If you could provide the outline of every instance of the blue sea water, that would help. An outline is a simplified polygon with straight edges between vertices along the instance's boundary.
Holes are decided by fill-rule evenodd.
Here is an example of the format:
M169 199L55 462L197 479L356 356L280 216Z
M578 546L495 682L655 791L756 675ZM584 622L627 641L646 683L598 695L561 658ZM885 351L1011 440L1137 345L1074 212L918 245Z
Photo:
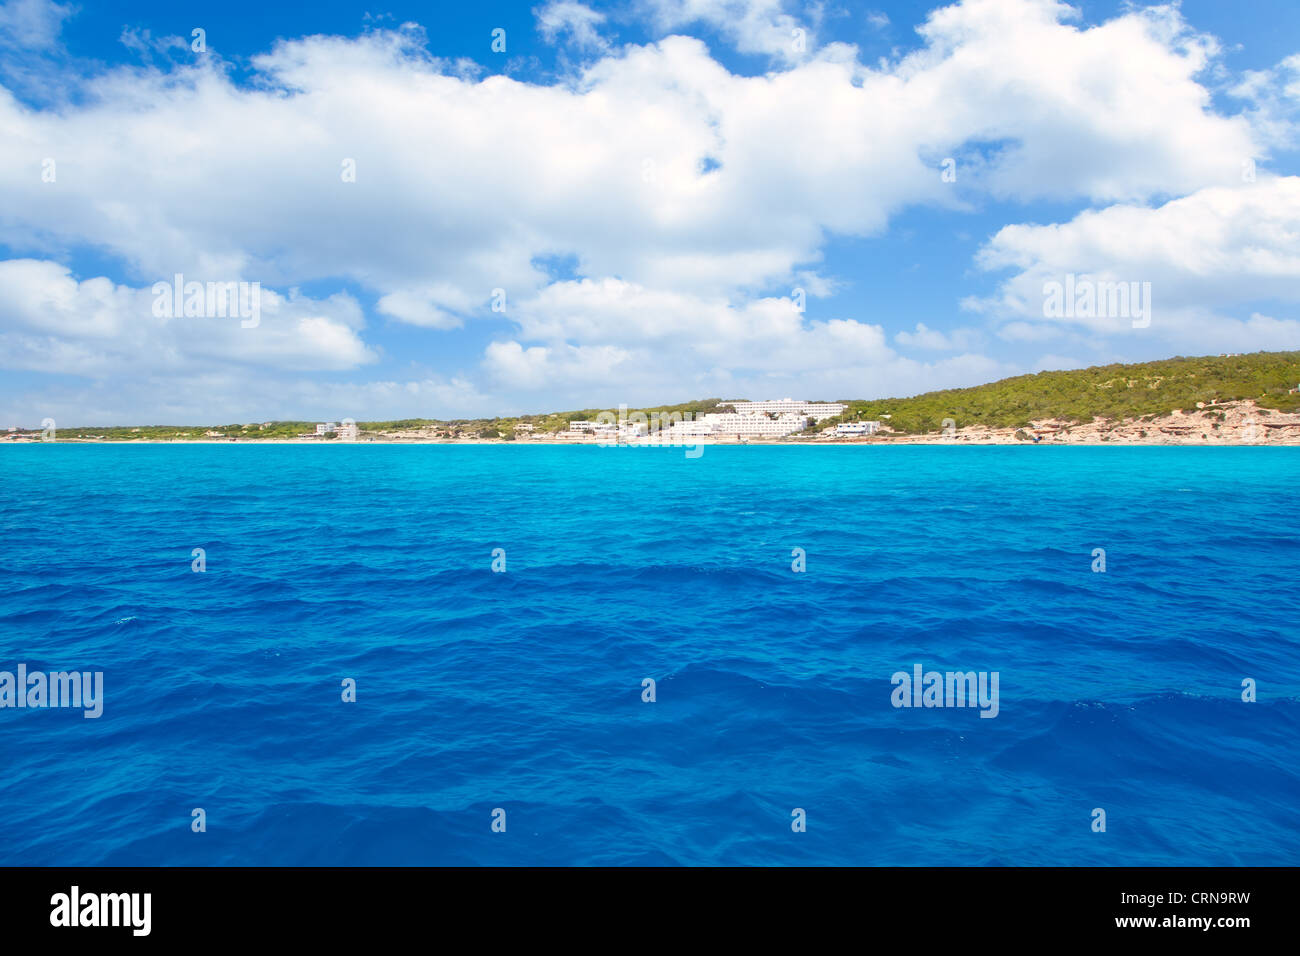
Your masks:
M678 449L513 446L51 445L0 446L0 669L103 671L103 717L68 709L0 709L0 864L924 864L1211 865L1300 863L1300 502L1293 488L1300 451L1285 448L709 447L694 461ZM893 708L891 675L914 668L1000 673L999 715L989 720L970 708ZM1242 702L1242 679L1257 680L1257 702ZM207 832L191 832L193 809L205 809ZM191 570L193 548L206 549L206 572ZM1106 549L1106 572L1093 573L1093 548ZM642 679L656 680L656 701L642 702ZM792 831L793 809L806 811L807 832ZM1106 832L1092 831L1094 808L1106 810ZM793 549L806 551L806 572L792 571ZM344 679L356 680L356 702L342 701ZM506 832L491 831L494 809L505 810ZM505 549L506 571L492 572L495 548Z

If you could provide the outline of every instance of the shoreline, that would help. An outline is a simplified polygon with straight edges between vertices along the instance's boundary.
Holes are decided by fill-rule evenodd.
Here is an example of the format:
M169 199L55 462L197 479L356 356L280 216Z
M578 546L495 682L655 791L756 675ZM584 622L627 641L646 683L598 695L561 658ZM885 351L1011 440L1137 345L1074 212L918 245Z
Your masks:
M484 439L459 440L415 439L376 439L339 442L321 442L267 439L211 440L164 440L58 439L53 441L0 439L0 446L59 444L79 445L150 446L216 446L239 445L321 447L384 445L428 446L435 445L542 447L563 446L584 446L608 448L656 448L677 449L699 447L883 447L909 445L938 445L960 447L1024 446L1085 447L1287 447L1300 446L1300 438L1260 438L1254 441L1219 439L1138 440L1118 439L1090 439L1066 441L1053 441L994 438L974 439L933 435L899 435L890 437L867 439L813 439L801 441L763 440L741 441L705 441L686 443L604 443L599 441L563 440L508 441Z
M356 440L297 438L204 438L186 439L54 437L54 443L121 445L286 445L309 446L358 445L461 445L637 447L690 448L755 445L792 447L867 446L934 444L960 446L1014 445L1127 446L1300 446L1300 413L1259 408L1253 400L1217 404L1200 404L1193 411L1177 411L1169 415L1116 421L1099 418L1085 424L1058 419L1036 420L1024 427L991 427L978 424L957 428L950 432L906 433L885 429L870 436L840 437L822 434L796 437L736 439L723 436L683 436L683 440L615 442L593 435L587 438L517 438L510 440L483 438L434 438L425 429L391 432L362 433ZM46 444L36 432L0 434L0 445Z

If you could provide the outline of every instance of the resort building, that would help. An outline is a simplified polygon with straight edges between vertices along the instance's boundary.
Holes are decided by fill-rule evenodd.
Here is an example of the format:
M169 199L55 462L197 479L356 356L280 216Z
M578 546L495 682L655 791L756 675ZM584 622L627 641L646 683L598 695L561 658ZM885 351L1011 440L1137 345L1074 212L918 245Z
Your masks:
M750 416L756 415L795 416L811 418L816 421L840 415L847 409L847 405L841 403L796 401L790 398L775 400L731 403L738 415Z
M665 433L670 440L694 437L711 436L742 439L782 437L805 429L809 422L808 416L786 415L773 418L766 415L745 415L730 413L708 413L693 421L675 422Z
M611 422L603 422L587 420L576 420L569 423L569 430L573 432L591 432L596 434L613 433L617 432L618 428L618 424Z
M875 434L880 428L880 421L861 421L838 424L835 429L835 436L840 437L865 436Z
M329 422L325 423L317 423L315 434L318 436L323 436L327 434L335 432L337 428L337 424L333 422Z
M712 435L714 433L711 425L702 419L675 421L667 428L661 428L659 435L665 440L672 441L684 438Z
M356 422L345 422L337 427L335 431L338 438L345 441L354 441L358 438L359 430Z
M810 416L802 414L782 414L776 417L770 417L766 414L749 414L711 413L703 416L704 423L709 426L713 434L722 435L733 435L740 438L763 437L780 437L804 430L808 424Z

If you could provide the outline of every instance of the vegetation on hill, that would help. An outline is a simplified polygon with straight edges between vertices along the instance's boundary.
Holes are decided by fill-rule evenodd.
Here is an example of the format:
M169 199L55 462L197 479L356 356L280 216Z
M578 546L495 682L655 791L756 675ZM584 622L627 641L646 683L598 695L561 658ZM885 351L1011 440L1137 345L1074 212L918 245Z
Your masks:
M1036 420L1053 419L1083 424L1098 418L1113 420L1153 417L1216 403L1252 399L1262 407L1287 411L1300 410L1300 393L1288 392L1300 385L1300 352L1262 352L1229 356L1183 357L1137 364L1116 364L1069 371L1054 371L1018 376L979 386L930 392L908 398L866 401L852 400L843 416L821 423L819 427L855 420L880 420L896 431L910 433L940 431L948 418L959 428L980 424L992 427L1023 427Z

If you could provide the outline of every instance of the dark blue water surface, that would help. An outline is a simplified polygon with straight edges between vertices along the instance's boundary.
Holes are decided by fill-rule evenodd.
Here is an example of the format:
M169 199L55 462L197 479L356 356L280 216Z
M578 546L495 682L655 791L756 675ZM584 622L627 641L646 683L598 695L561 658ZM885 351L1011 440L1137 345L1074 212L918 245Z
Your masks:
M510 446L79 445L60 443L0 447L0 670L102 670L106 687L101 719L70 709L0 709L0 862L8 864L1300 864L1300 501L1294 489L1300 450L1278 448L710 447L694 461L678 449ZM891 675L914 667L999 672L998 717L970 708L893 708ZM206 549L206 572L191 571L193 548ZM207 833L191 831L193 809L206 811ZM1257 681L1257 702L1242 702L1244 678ZM1106 549L1106 573L1092 572L1094 548ZM793 548L806 551L806 572L791 571ZM642 702L642 679L657 681L655 702ZM1106 833L1093 832L1093 809L1106 810ZM794 808L806 811L807 832L791 829ZM357 701L342 701L344 679L356 680ZM506 572L491 571L495 548L505 549ZM506 832L491 830L494 809L505 810Z

